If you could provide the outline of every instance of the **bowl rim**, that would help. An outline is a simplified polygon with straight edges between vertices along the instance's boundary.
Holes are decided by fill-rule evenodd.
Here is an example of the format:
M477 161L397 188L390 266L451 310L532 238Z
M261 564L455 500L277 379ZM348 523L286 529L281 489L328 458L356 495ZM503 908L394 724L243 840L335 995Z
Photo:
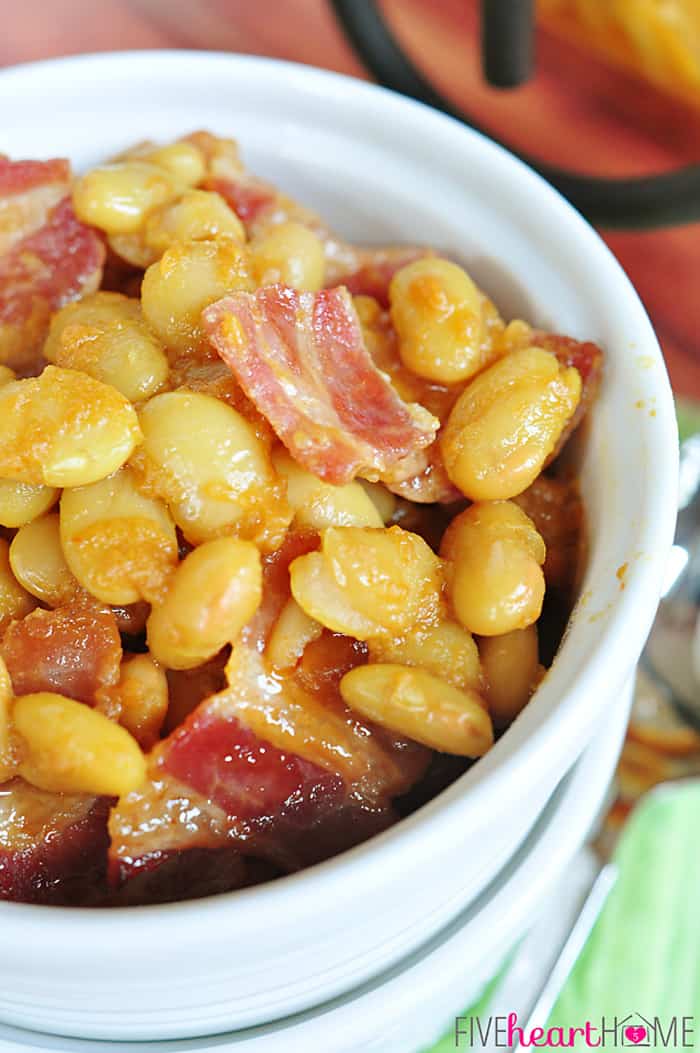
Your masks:
M528 721L527 734L522 721L517 721L489 754L429 803L382 834L320 864L266 884L206 898L157 905L116 908L57 908L6 901L0 902L0 916L7 938L32 920L41 920L42 941L57 944L65 938L65 923L71 926L73 939L86 935L94 940L97 923L110 923L110 940L126 944L133 939L133 928L146 922L167 932L176 913L179 926L201 931L202 921L229 911L238 924L279 908L290 911L290 897L294 897L299 916L314 916L320 897L348 882L372 887L379 866L388 879L399 877L408 854L432 852L468 813L485 808L506 774L510 794L517 799L532 766L546 765L553 738L564 723L573 737L585 727L586 699L610 690L610 651L641 648L654 614L675 522L677 487L677 430L672 395L659 346L641 301L619 263L594 230L558 192L528 166L490 139L424 104L357 78L293 62L234 53L173 50L101 52L21 64L0 70L0 94L25 89L33 75L66 77L75 72L85 77L92 69L136 64L155 83L160 73L177 71L183 82L215 70L276 79L299 94L312 92L329 101L368 110L368 119L411 123L412 134L451 139L453 148L480 158L478 163L505 171L538 210L577 244L579 251L595 259L607 281L614 284L630 324L634 324L636 345L657 364L655 433L645 491L640 495L642 548L647 557L630 565L623 591L607 626L605 637L591 649L586 667L554 709ZM644 416L640 418L640 429L650 428ZM511 749L498 748L506 740Z

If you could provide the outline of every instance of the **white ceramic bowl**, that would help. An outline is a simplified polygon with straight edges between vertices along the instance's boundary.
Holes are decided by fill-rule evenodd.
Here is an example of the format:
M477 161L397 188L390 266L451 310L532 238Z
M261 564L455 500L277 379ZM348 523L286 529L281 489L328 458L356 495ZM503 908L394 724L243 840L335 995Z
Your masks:
M0 1053L114 1053L226 1053L331 1053L420 1053L454 1025L454 1018L475 1003L524 933L531 947L554 949L552 933L562 932L590 871L579 858L571 869L575 856L594 823L609 788L626 727L633 685L631 681L613 706L605 727L599 730L551 796L530 833L502 871L472 903L424 945L393 968L340 998L272 1024L191 1041L109 1044L50 1036L0 1025ZM504 1003L522 1017L528 995L523 991L520 1004ZM549 909L554 896L557 908Z
M636 662L654 614L675 516L677 465L675 417L668 382L656 339L633 287L596 234L549 186L509 154L447 117L371 85L304 67L255 58L211 54L141 52L70 59L7 70L0 74L0 150L16 156L69 155L81 167L144 137L166 138L201 126L238 137L250 167L317 208L341 233L360 241L430 243L462 261L507 315L522 315L540 325L599 342L607 353L605 380L583 459L582 483L590 527L590 555L582 595L554 666L525 712L491 752L439 798L383 836L308 872L250 890L197 902L123 911L75 911L1 903L0 1019L8 1023L88 1037L143 1039L201 1035L274 1020L349 990L407 956L472 901L521 843L553 789L597 730L601 728Z

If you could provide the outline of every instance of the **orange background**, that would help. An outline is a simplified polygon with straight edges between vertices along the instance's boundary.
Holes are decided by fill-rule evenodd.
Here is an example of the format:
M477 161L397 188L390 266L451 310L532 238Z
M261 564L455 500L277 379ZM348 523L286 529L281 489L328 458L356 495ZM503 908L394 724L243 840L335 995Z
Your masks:
M700 112L667 98L639 80L610 69L590 55L541 29L538 34L537 75L527 86L511 93L488 89L481 80L478 52L477 6L475 0L384 0L384 8L403 42L440 88L506 141L544 159L598 174L628 174L658 171L700 159ZM86 51L168 47L229 50L282 57L362 76L362 69L340 32L324 0L106 0L0 0L0 65ZM646 304L664 348L674 387L680 394L700 399L700 293L696 288L700 265L700 224L654 232L605 234L606 240L630 275Z

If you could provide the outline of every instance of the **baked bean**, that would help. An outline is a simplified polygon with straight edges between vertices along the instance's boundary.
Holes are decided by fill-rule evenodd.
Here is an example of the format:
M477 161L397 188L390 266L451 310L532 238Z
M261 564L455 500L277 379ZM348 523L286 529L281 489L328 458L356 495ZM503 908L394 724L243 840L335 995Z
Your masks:
M137 743L127 731L96 710L84 704L54 693L42 692L16 698L12 712L12 720L24 748L24 755L19 765L19 774L31 784L49 792L73 794L81 793L114 796L120 796L133 790L144 780L146 771L145 759Z
M148 150L141 155L141 159L165 169L182 185L193 186L201 182L206 173L206 166L204 156L194 143L186 140L181 140Z
M32 485L9 479L0 479L0 525L11 528L18 528L30 522L48 510L57 500L59 493L58 489L41 485Z
M177 564L178 548L175 527L166 507L161 501L144 495L138 489L134 472L128 465L114 474L89 486L64 489L60 505L60 529L62 545L68 565L80 584L98 599L107 604L126 605L144 599L150 602L161 595L165 582Z
M55 487L84 485L103 478L115 471L128 459L141 437L137 416L131 404L115 389L83 373L49 365L39 376L13 382L0 387L0 476L36 486L42 484Z
M490 717L477 693L471 690L460 690L423 670L401 665L388 663L360 666L345 674L340 685L341 695L348 706L365 717L399 734L439 751L469 757L483 756L493 744L493 731Z
M486 684L486 696L490 712L497 727L505 727L511 723L527 704L540 679L540 669L538 657L538 637L536 625L499 636L485 637L480 640L479 648Z
M455 263L436 257L426 257L417 260L400 269L394 276L390 285L391 316L399 338L399 352L404 365L416 375L441 384L451 384L466 380L484 367L492 350L483 330L481 294L467 273Z
M398 502L396 498L383 484L371 482L364 480L358 480L365 492L371 500L378 512L383 524L390 523L396 511Z
M139 654L127 658L122 662L119 683L114 692L120 705L119 723L134 737L144 751L148 751L158 741L168 708L168 685L164 670L148 654Z
M187 351L205 341L200 324L200 316L205 307L224 296L228 292L239 289L252 290L247 258L238 241L231 237L220 237L215 240L178 242L173 243L158 262L152 264L145 273L142 285L142 304L145 317L159 339L168 347L180 351Z
M395 637L417 623L435 620L440 603L441 577L440 562L422 538L396 526L389 528L331 527L322 532L322 550L297 558L290 566L292 595L308 615L332 630L364 640L389 634Z
M189 669L201 664L234 640L260 604L262 593L262 574L260 557L257 548L250 542L227 537L203 543L185 558L171 579L163 602L154 606L147 622L147 637L150 652L158 662L171 669Z
M336 486L325 482L299 465L285 449L278 449L273 453L272 462L278 475L286 481L286 497L294 513L295 526L319 530L329 526L357 526L380 527L384 524L375 506L358 481Z
M54 315L44 350L45 357L56 365L85 372L96 379L112 386L133 402L150 397L163 387L168 377L168 361L162 348L150 332L143 318L139 301L111 292L98 292L82 300L67 305Z
M11 778L15 772L17 764L16 752L13 744L11 718L10 713L13 693L11 680L4 660L0 656L0 784Z
M324 285L325 258L323 246L318 236L306 226L296 222L283 222L268 228L262 236L253 240L250 246L251 264L254 278L259 286L282 283L301 290L316 291Z
M66 562L60 537L59 514L53 513L38 518L20 528L11 543L9 553L10 564L16 580L32 595L48 606L55 607L70 601L79 587Z
M132 160L97 166L89 171L75 182L73 190L73 206L78 219L109 234L129 234L138 231L142 226L148 213L155 207L175 198L182 189L179 181L162 166L141 160Z
M0 538L0 633L6 628L11 620L24 618L36 605L36 600L22 587L13 574L9 558L9 544L4 538Z
M471 634L455 622L441 620L432 625L416 625L408 635L391 639L368 640L370 662L397 664L420 668L459 689L480 692L482 680L479 653Z
M236 214L218 193L201 190L189 190L178 200L152 212L146 222L144 230L144 241L156 258L163 254L174 242L184 242L210 240L225 236L242 246L246 239L245 228Z
M307 645L320 637L323 630L322 625L307 615L292 597L281 611L266 648L267 656L272 666L280 670L291 669L302 656Z
M577 369L561 367L554 354L534 347L513 352L486 369L468 385L453 407L441 437L441 448L446 470L451 480L466 496L477 501L511 498L525 490L540 472L580 399L581 379Z
M457 618L468 631L485 636L497 636L527 627L536 621L541 612L545 586L542 568L546 554L544 543L531 521L513 501L475 503L453 520L443 539L440 552L446 560L446 575L450 600Z
M265 447L256 436L253 426L238 412L215 397L182 389L156 396L142 408L140 418L144 439L132 462L146 491L160 497L168 503L175 521L189 541L195 544L232 531L257 543L265 550L277 548L291 518L291 513L269 461Z

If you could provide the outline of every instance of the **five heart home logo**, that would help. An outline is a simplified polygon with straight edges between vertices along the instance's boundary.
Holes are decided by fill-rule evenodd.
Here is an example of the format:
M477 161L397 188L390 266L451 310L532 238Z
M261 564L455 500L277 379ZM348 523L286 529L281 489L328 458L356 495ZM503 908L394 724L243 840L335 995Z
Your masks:
M596 1020L587 1020L575 1026L555 1026L549 1027L521 1025L515 1012L506 1015L457 1017L455 1022L454 1049L506 1050L545 1049L569 1048L577 1051L600 1049L618 1050L625 1047L640 1049L695 1049L695 1019L691 1016L674 1016L662 1020L657 1015L649 1019L639 1012L629 1013L623 1016L602 1016Z

